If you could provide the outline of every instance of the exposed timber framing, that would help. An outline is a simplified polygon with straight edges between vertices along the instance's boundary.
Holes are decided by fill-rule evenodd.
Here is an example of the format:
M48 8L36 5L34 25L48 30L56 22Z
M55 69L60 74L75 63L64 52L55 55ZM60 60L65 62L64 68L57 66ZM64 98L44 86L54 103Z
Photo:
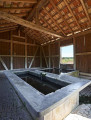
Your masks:
M83 0L80 0L84 10L87 17L89 21L89 25L91 26L91 20L87 10L85 4Z
M0 0L3 2L17 2L30 3L37 3L37 0Z
M27 11L32 9L33 8L23 7L9 7L11 8L7 7L3 7L5 8L0 7L0 11L5 11L3 12L7 11L8 13L8 11L17 10L22 10L26 11L27 9Z
M76 45L76 41L74 35L73 36L73 45L74 57L74 70L76 70L76 47L75 49Z
M40 68L42 68L42 47L40 45Z
M29 66L30 69L32 65L36 56L37 52L39 48L40 47L37 47L34 55Z
M12 35L12 37L14 37L22 39L26 39L27 38L15 35Z
M12 71L13 69L13 41L12 34L12 30L11 33L11 37L10 35L11 39L11 49L10 53L11 55L10 60L11 58L11 65L10 63L11 69Z
M17 24L19 24L28 28L36 30L50 35L58 37L63 37L61 35L57 34L56 33L56 32L49 30L38 25L33 24L33 23L20 18L16 16L14 16L5 12L0 11L0 18L13 22Z
M12 26L12 27L0 28L0 33L9 31L14 30L18 28L18 26Z
M44 12L48 15L58 28L62 33L65 37L66 36L65 32L61 29L57 23L49 13L43 6L43 8Z
M38 2L29 14L27 18L27 20L31 21L35 13L37 7L39 9L44 6L45 3L49 1L47 0L39 0Z
M81 36L86 34L91 33L91 28L89 29L84 31L74 34L74 38L75 37ZM73 39L73 35L70 36L62 38L58 38L58 39L51 42L50 43L50 44L53 43L57 42L58 41L62 41L66 40ZM46 42L42 44L43 46L47 44L49 43L49 42L47 43Z
M67 1L68 0L64 0L65 3L73 17L81 31L82 31L82 29L75 16L73 13L73 12L70 6Z
M91 52L86 52L82 53L76 53L76 56L83 55L91 55Z
M51 68L51 58L50 47L50 42L48 48L49 46L48 50L49 48L49 68Z
M60 62L61 58L60 49L60 41L58 41L59 53L59 70L60 68Z
M72 28L71 28L64 17L58 9L56 5L55 5L53 0L50 0L50 2L58 13L61 17L62 19L71 31L72 32L73 32Z
M5 70L9 70L8 69L5 63L1 57L0 55L0 61L5 69Z
M24 45L35 46L40 46L36 44L25 43L25 42L13 41L13 43ZM5 42L8 43L6 42L11 43L11 41L10 40L0 39L0 42Z
M43 47L41 46L44 57L46 64L46 65L48 69L48 65L45 54Z
M27 70L27 44L25 44L25 67ZM25 42L26 43L27 43L27 39L25 34L25 39L26 37Z

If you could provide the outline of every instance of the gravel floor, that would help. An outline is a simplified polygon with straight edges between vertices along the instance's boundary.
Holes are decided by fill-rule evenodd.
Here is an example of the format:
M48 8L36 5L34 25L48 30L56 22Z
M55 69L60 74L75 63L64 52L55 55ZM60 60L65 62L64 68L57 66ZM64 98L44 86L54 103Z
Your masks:
M89 86L85 88L85 89L80 92L80 105L72 112L63 120L91 120L91 91L91 85L89 85ZM87 104L88 103L90 103L90 104ZM84 103L85 103L86 103L85 105Z
M0 73L0 120L32 120L32 119L30 115L24 106L19 98L15 92L15 91L11 85L8 80L3 73Z

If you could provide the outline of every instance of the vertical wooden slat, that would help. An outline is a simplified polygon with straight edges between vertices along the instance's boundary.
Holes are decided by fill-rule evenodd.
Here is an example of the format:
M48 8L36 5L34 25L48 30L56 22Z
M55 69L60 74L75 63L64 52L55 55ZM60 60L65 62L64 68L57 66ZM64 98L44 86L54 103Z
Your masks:
M12 30L10 36L11 34L10 38L11 36L11 54L10 52L11 56L11 64L10 62L11 66L11 71L13 68L13 41L12 34Z
M60 61L61 57L60 50L60 41L58 41L59 53L59 69L60 67Z
M40 68L42 68L42 50L40 45Z
M50 42L49 44L49 68L51 68L51 58L50 47Z
M73 36L73 43L74 55L74 70L76 70L76 41L74 35Z
M27 38L25 34L25 67L27 70Z

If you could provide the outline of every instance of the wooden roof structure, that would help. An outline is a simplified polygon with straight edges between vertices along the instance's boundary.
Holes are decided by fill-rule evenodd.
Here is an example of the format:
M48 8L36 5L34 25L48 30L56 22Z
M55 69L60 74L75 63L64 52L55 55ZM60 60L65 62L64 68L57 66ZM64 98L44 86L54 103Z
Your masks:
M51 42L61 39L63 39L69 36L71 36L79 32L82 32L86 30L91 29L91 0L0 0L0 32L9 30L16 29L17 28L22 30L32 39L38 40L41 45Z

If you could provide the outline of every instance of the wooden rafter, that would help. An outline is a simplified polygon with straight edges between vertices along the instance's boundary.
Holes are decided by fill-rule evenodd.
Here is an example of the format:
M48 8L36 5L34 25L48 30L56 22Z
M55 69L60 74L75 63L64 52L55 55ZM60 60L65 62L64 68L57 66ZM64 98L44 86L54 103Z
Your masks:
M70 12L77 24L81 31L82 31L81 27L76 18L75 15L74 15L72 10L67 1L68 0L64 0L65 3Z
M52 31L53 29L47 21L46 21L41 15L40 18L43 22L47 24L48 28L49 26Z
M37 3L29 14L27 18L27 20L31 21L34 15L37 7L39 9L47 2L49 1L47 0L39 0L39 2Z
M88 12L86 8L85 4L83 0L80 0L84 10L87 17L89 21L90 26L91 24L91 20Z
M36 30L44 33L52 35L58 37L63 37L61 35L57 34L53 31L49 30L38 25L36 25L33 23L26 20L20 18L16 16L14 16L5 12L0 11L0 18L13 22L17 24L19 24L28 28Z
M18 10L22 10L26 11L27 10L31 10L33 8L23 7L0 7L0 11L5 11Z
M70 26L67 22L66 20L58 9L56 5L54 4L53 0L50 0L50 2L55 9L61 17L62 19L71 31L73 32L73 31Z
M43 6L43 8L44 12L48 15L58 28L62 33L62 34L66 36L66 35L62 29L61 29L57 23L49 13Z
M30 3L37 3L37 0L0 0L3 2L17 2Z

